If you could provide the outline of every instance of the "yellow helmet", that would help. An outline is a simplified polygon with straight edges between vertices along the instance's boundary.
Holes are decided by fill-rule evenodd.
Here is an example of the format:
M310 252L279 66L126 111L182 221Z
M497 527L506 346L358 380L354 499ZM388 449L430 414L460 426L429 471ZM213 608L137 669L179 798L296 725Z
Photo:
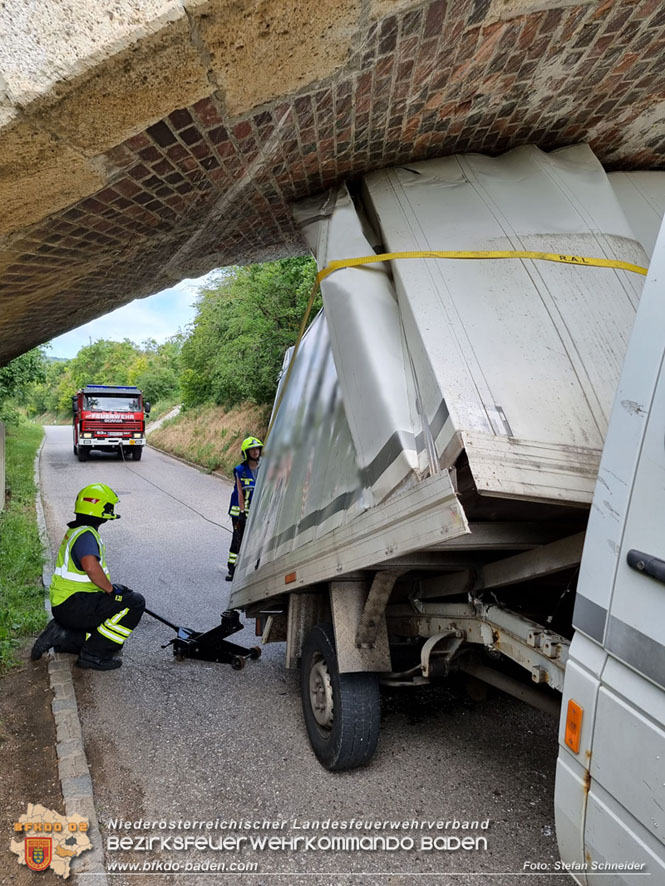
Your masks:
M256 448L262 449L263 443L256 437L251 436L244 439L241 445L241 451L243 460L246 460L249 449Z
M114 513L114 506L119 500L117 494L106 484L97 483L88 485L79 491L75 504L75 513L106 520L116 519L120 516Z

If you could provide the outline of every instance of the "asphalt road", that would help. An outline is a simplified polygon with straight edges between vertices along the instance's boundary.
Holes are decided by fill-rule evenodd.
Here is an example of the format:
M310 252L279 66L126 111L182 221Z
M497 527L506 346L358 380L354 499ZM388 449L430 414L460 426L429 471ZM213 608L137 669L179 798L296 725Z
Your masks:
M106 851L106 862L139 864L142 873L114 875L111 884L200 883L414 884L566 884L573 881L555 873L523 874L526 861L553 865L557 859L553 809L556 725L552 718L502 695L477 706L446 689L417 695L395 692L385 698L380 746L373 763L364 770L334 775L320 768L309 747L301 715L297 675L285 670L283 644L265 646L262 659L237 672L231 666L174 660L169 649L159 648L173 636L171 630L146 616L126 644L122 669L109 673L73 671L103 838L124 837L210 837L215 844L222 837L392 836L402 841L399 848L327 849L327 843L261 850L242 843L238 850L180 850L154 842L151 850ZM227 603L229 585L223 581L231 528L226 514L231 485L149 449L140 463L96 453L84 464L73 457L70 428L49 427L41 459L41 484L52 548L57 550L78 489L90 482L107 482L121 497L117 510L123 518L102 528L112 579L144 593L150 607L174 622L201 630L214 626ZM348 822L450 822L446 830L420 829L296 830L293 822ZM422 838L431 836L486 837L472 849L421 849ZM191 865L212 863L258 863L254 873L194 873ZM490 821L487 831L454 831L456 821ZM117 821L166 822L133 830L119 829ZM210 830L184 830L185 821L214 822ZM250 830L233 831L218 822L251 821ZM249 627L236 637L248 646L257 642ZM181 864L179 877L162 873L168 864ZM263 822L277 823L277 829L268 830Z

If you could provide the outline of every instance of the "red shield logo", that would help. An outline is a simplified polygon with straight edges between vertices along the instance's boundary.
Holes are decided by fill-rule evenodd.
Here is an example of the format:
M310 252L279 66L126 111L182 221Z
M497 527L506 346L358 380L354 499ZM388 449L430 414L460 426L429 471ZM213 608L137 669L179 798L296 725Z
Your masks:
M51 862L52 856L52 837L25 837L25 858L27 866L34 871L42 871L48 868Z

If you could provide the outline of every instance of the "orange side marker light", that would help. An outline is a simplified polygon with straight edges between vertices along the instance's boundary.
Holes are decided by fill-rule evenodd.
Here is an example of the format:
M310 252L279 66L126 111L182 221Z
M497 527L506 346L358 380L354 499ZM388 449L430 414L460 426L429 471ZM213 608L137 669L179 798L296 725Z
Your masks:
M575 754L579 753L582 720L583 716L583 708L570 698L568 703L565 736L565 743Z

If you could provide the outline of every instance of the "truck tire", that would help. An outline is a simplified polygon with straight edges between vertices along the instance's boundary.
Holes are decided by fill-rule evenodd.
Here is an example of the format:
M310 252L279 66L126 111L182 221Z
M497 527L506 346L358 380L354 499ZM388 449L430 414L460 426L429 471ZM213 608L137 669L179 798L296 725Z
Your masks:
M133 447L131 451L133 460L137 461L141 461L143 451L143 447Z
M304 642L301 663L301 691L305 723L312 747L319 762L328 770L337 771L356 768L367 764L374 754L378 740L380 725L380 701L377 675L369 673L339 673L332 623L317 625L310 630Z
M78 457L79 461L83 462L88 460L89 458L90 451L89 447L85 446L78 446Z

